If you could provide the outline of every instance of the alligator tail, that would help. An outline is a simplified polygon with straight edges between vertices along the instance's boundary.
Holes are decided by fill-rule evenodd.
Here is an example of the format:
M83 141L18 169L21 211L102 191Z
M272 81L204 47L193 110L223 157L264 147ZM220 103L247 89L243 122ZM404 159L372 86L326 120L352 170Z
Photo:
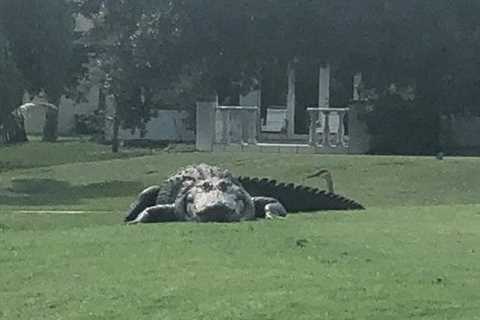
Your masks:
M252 196L258 196L273 197L280 201L289 212L302 212L326 210L359 210L364 208L360 203L337 194L318 189L300 185L279 183L276 180L245 177L238 177L237 180L246 190Z

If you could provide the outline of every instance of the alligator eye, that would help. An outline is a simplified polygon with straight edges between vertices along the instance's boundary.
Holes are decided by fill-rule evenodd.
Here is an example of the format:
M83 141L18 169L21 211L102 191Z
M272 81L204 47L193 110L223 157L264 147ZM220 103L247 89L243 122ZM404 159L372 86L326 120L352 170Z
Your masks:
M212 185L209 181L205 181L206 182L203 182L202 187L204 190L208 190L207 191L212 189Z
M192 201L193 203L194 198L192 194L188 194L186 198L186 201L191 203Z

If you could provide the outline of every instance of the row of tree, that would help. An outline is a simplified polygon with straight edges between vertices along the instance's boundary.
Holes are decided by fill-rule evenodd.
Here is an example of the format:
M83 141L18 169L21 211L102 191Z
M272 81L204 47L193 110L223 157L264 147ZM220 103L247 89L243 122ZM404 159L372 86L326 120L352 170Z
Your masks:
M386 89L391 83L405 83L415 87L418 116L430 119L441 112L469 109L475 112L480 96L480 22L476 17L480 9L480 2L468 0L369 0L359 1L337 0L126 0L0 0L0 47L4 53L0 60L2 70L7 68L15 81L0 82L0 111L14 107L19 98L15 86L24 87L33 92L44 89L53 103L77 80L88 53L90 68L95 67L98 71L90 81L101 81L106 94L114 94L116 103L116 127L143 128L151 115L151 107L168 99L188 103L209 96L227 83L240 92L258 85L267 68L273 64L285 66L296 58L319 63L329 62L350 75L361 70L368 78L369 86ZM91 32L80 35L74 32L74 16L78 12L95 22Z
M12 111L21 105L23 95L26 90L34 95L44 91L48 97L48 100L54 104L58 105L61 96L73 87L78 77L81 73L81 51L74 47L77 36L74 31L74 25L73 14L76 9L71 1L57 0L0 0L0 49L2 53L0 60L0 69L4 72L0 72L0 123L4 128L14 126L15 117L12 118ZM56 137L56 113L51 118L53 123L46 127L44 134L45 140L54 141Z

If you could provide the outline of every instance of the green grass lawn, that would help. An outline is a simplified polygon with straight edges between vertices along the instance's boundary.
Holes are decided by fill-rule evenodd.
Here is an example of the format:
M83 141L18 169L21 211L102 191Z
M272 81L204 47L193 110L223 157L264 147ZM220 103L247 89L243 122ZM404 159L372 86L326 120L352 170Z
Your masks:
M114 154L110 151L111 147L92 143L87 140L78 138L64 138L56 143L49 143L41 142L38 138L34 137L31 142L23 144L7 146L0 146L0 173L6 171L24 168L32 168L56 165L61 164L105 160L119 158L133 157L152 153L151 150L130 149L125 152Z
M151 155L141 157L143 150L128 151L113 159L103 148L89 143L66 142L57 144L32 143L17 147L0 148L0 162L9 159L0 177L0 319L480 319L480 207L479 202L480 158L447 158L441 162L431 157L329 156L315 155L172 153L155 152ZM182 165L205 162L229 168L237 175L265 176L284 181L324 187L323 180L305 178L319 168L328 168L333 174L337 192L357 200L369 209L362 212L319 213L290 215L285 221L260 221L235 224L164 224L127 227L120 223L129 203L144 186L156 183ZM79 214L61 214L58 210L91 211ZM24 165L15 165L17 157L30 159ZM38 162L34 161L35 154L43 154Z

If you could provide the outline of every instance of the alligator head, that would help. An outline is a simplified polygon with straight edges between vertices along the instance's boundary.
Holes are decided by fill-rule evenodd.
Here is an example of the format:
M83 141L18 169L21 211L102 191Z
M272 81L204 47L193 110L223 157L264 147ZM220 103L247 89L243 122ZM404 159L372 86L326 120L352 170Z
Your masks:
M207 179L187 181L183 186L175 202L175 211L177 216L181 216L187 221L210 222L233 222L245 220L254 219L255 215L255 207L252 198L242 187L223 177L211 177Z

